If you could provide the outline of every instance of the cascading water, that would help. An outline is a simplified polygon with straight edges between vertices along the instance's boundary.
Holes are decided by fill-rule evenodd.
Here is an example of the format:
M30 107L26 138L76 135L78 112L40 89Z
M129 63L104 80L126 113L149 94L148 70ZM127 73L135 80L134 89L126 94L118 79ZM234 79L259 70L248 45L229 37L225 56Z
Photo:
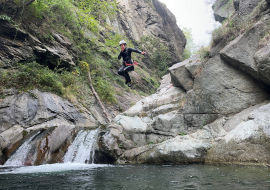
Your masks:
M24 165L28 156L28 154L32 146L32 144L30 142L41 132L38 132L30 138L20 146L16 152L6 161L4 165L15 166L20 166Z
M88 131L80 131L77 135L72 144L68 149L68 150L64 157L63 161L66 163L66 162L79 163L94 163L94 156L96 143L96 139L98 134L98 129L94 130Z

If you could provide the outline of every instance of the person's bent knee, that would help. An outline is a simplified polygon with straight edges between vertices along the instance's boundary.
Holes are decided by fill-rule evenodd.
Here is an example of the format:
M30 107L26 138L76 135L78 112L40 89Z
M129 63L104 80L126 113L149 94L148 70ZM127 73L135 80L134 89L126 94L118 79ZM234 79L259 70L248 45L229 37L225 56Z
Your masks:
M122 70L118 70L118 74L121 75L125 74L124 73L124 71Z

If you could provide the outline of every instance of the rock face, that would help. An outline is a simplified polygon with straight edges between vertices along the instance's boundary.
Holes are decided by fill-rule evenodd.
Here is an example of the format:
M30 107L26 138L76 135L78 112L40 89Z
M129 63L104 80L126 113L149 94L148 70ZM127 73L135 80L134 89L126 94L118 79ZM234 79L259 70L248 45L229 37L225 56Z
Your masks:
M104 143L100 143L100 150L107 148L104 155L118 163L212 163L219 163L249 165L269 165L270 161L269 142L270 135L269 130L270 119L269 114L270 99L269 90L269 43L265 43L262 48L262 39L268 39L267 34L269 26L269 16L263 16L269 7L265 1L216 1L214 7L216 19L221 21L231 16L239 22L244 21L248 18L252 19L251 26L235 39L228 44L224 43L218 48L214 47L216 52L204 63L197 56L176 64L169 69L170 75L164 76L160 87L156 93L138 102L131 108L122 114L118 115L114 120L118 133L111 128L104 132L100 142L112 142L116 146L110 147ZM229 12L224 12L225 8Z
M234 11L234 9L239 9L239 0L238 1L226 0L217 0L212 7L214 11L214 16L216 21L222 22L230 16Z
M177 62L182 61L182 55L186 42L185 36L184 35L177 25L175 17L166 6L157 0L150 1L144 0L140 1L132 0L118 0L119 4L119 14L118 21L114 21L115 28L116 28L122 33L127 35L131 39L135 40L140 41L143 36L153 36L167 45L165 46L170 48L168 52L170 55L172 63L167 63L170 65Z
M259 21L249 30L245 33L241 35L227 45L220 53L223 58L228 61L235 66L239 67L242 70L250 74L255 78L259 79L269 85L270 83L267 77L268 67L263 66L259 63L260 69L259 71L258 64L256 61L261 62L260 60L265 58L266 55L263 55L263 52L265 52L265 48L258 51L258 47L259 45L260 39L264 37L265 33L268 29L267 28L267 21Z
M59 149L70 135L76 128L81 127L93 129L98 127L100 123L104 123L104 121L100 121L87 110L81 106L77 105L77 107L66 100L64 100L56 95L36 90L26 93L20 93L15 90L9 89L11 90L5 90L0 96L5 98L0 100L0 106L0 148L2 150L8 150L8 154L12 153L20 143L24 136L33 131L38 131L47 129L50 130L56 128L50 135L50 141L47 141L48 145L50 147L51 153ZM97 118L101 118L101 116L97 117Z
M23 30L17 28L7 21L0 20L0 35L1 33L0 42L0 67L8 67L12 66L16 63L21 62L26 62L33 61L34 57L36 57L36 61L40 63L45 64L53 68L59 64L68 68L75 66L74 59L71 49L72 44L67 38L59 34L52 32L53 36L56 40L50 44L45 44L40 42L37 38L33 36L29 33Z
M105 154L109 158L119 163L194 163L215 162L209 160L212 154L210 150L229 135L232 130L253 111L259 110L264 105L270 103L259 104L270 98L269 94L265 92L263 88L258 85L255 79L236 69L218 56L205 63L198 62L197 58L192 58L180 64L182 66L173 68L181 70L185 69L189 72L189 75L194 77L194 84L188 92L180 87L171 87L170 75L165 76L161 82L161 86L158 90L157 93L138 102L131 108L122 114L117 116L114 120L116 125L103 133L100 145L100 151L106 149ZM261 164L268 163L265 159ZM250 159L246 162L253 162ZM201 72L193 72L197 70Z
M246 20L249 15L253 12L260 2L266 1L264 0L217 0L213 5L212 7L214 11L215 20L221 22L222 22L227 19L231 16L234 15L235 18L244 21L242 20Z
M170 74L164 76L156 93L139 101L132 107L123 113L116 116L110 124L103 126L98 136L96 154L99 163L118 163L123 164L130 163L134 164L139 163L149 164L156 163L219 163L249 165L260 165L267 166L270 162L270 127L269 60L269 44L261 45L260 38L268 39L266 31L269 26L268 15L255 19L251 27L228 44L220 51L204 62L196 56L175 65L169 68ZM7 158L32 132L41 131L35 137L33 143L35 144L31 150L29 164L39 164L61 162L64 153L72 142L77 132L79 127L97 128L97 119L86 111L78 112L78 109L68 102L52 94L36 91L25 93L18 93L11 90L2 95L3 99L0 103L1 126L0 141L1 145L0 162L4 162ZM238 11L243 11L237 16L244 17L255 10L265 11L265 9L258 9L257 5L264 5L258 1L216 1L220 3L217 9L222 9L229 2ZM121 1L122 11L131 9L130 1ZM136 9L148 9L146 2L142 3L134 3ZM134 31L138 25L134 24L128 31ZM155 23L146 27L156 27L159 23ZM151 16L149 21L153 22L155 18Z

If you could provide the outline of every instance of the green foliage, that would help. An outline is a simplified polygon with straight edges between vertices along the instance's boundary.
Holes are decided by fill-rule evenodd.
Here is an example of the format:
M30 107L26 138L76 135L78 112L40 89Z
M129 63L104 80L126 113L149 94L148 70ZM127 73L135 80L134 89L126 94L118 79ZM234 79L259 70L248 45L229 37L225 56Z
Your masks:
M189 29L185 27L183 28L182 29L182 30L187 40L187 43L185 49L183 53L183 58L186 59L190 58L193 54L194 55L196 48L196 44L195 46L194 40L192 36L192 29Z
M2 20L10 22L12 21L11 17L10 17L6 15L0 15L0 20Z
M99 96L100 99L108 103L115 103L117 102L115 96L116 93L114 89L109 81L105 74L103 78L103 72L109 71L107 70L103 71L101 67L104 66L105 62L106 61L99 60L101 64L95 64L97 65L92 64L92 65L96 66L95 70L92 70L91 73L92 78L93 86L95 89L95 90ZM90 73L91 64L89 64L86 62L82 62L84 61L80 62L80 67L83 74L86 75L89 71Z
M179 135L182 136L187 135L187 134L183 132L179 132L178 136Z
M229 18L223 22L222 26L221 26L213 31L212 33L211 46L213 47L221 43L222 43L225 45L229 43L229 42L233 40L240 35L247 31L254 25L256 21L254 18L248 17L246 17L243 21L243 18L239 16L238 20L233 19Z
M29 10L27 10L27 14L31 14L41 19L45 18L48 20L52 19L52 23L60 23L66 25L72 25L72 27L76 26L78 30L87 29L96 34L98 34L99 28L99 23L105 23L104 20L108 17L112 17L116 16L117 4L116 0L109 1L97 0L83 0L79 1L75 0L36 0L29 6ZM19 4L24 5L20 1Z
M105 101L109 103L116 103L115 92L115 91L110 82L100 77L96 77L93 85L99 96L101 100Z
M74 75L62 69L53 71L46 67L42 66L35 62L25 64L18 64L17 69L6 70L2 69L0 71L0 89L11 88L15 88L22 91L28 91L37 88L43 91L47 91L55 93L66 98L70 98L70 95L77 95L79 88L76 84L79 79Z
M197 52L197 54L199 54L201 61L204 62L208 61L209 57L209 49L211 49L207 46L208 47L201 46L201 47Z
M144 47L150 56L151 62L153 62L152 68L151 69L156 71L158 77L162 77L163 76L167 73L168 67L167 65L170 59L169 58L168 54L169 48L164 45L164 44L154 37L147 36L143 36L141 40L143 45L140 45Z

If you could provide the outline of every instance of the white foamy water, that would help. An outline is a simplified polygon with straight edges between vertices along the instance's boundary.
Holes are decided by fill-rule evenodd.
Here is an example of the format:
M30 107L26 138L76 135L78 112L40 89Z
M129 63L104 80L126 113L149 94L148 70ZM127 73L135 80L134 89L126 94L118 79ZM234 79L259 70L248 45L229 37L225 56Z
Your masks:
M68 150L63 159L64 163L70 162L75 163L89 163L90 157L91 159L91 163L94 163L94 156L96 140L98 132L98 128L97 130L85 131L80 131L77 135L72 144L68 149Z
M37 166L30 166L16 167L12 167L12 168L4 166L0 166L0 175L3 174L11 174L30 173L44 173L59 172L64 171L83 170L88 170L96 168L109 167L115 167L111 165L99 164L91 164L71 163L60 163L58 164L49 164Z
M4 165L15 166L23 166L27 158L29 151L31 148L32 144L30 143L36 135L37 135L41 132L38 132L21 145L11 157L6 161Z

